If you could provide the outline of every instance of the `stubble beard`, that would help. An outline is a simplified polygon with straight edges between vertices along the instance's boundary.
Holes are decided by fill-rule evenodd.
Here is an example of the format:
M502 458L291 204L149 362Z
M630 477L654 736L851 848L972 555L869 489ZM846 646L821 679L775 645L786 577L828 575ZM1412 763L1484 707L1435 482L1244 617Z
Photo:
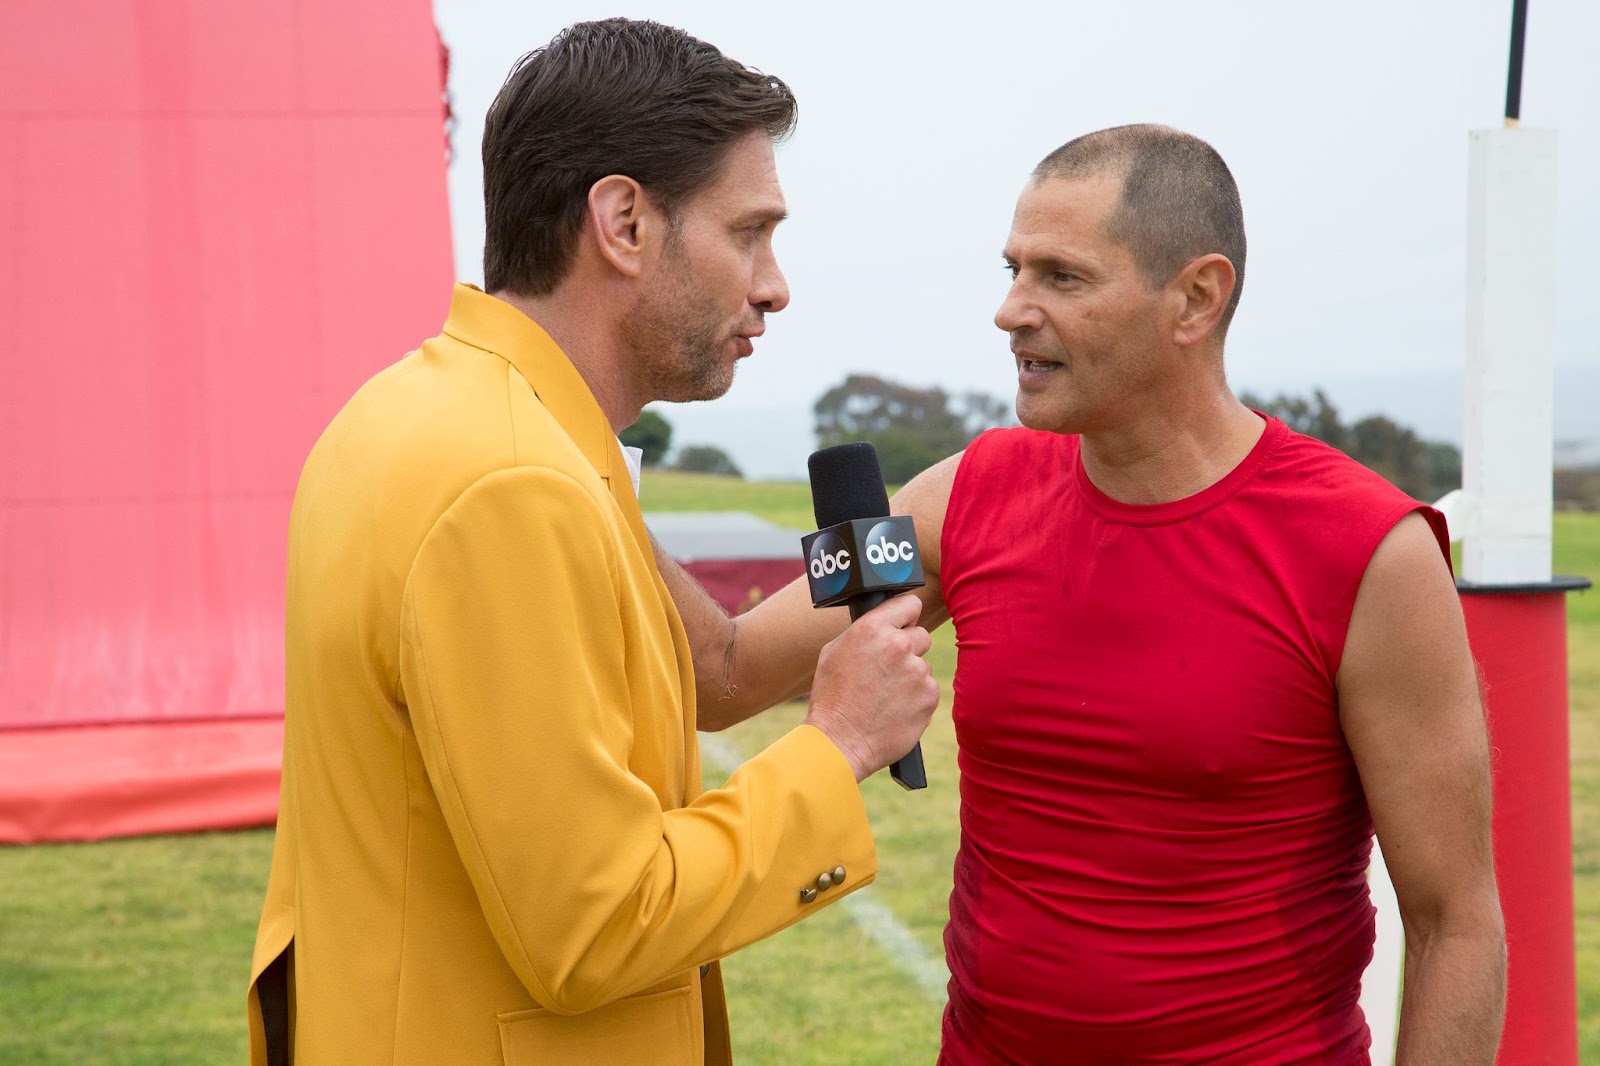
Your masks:
M735 367L723 352L729 337L713 298L696 290L687 259L679 252L669 252L665 274L658 284L640 296L625 323L625 334L644 393L653 400L680 402L716 399L731 389Z

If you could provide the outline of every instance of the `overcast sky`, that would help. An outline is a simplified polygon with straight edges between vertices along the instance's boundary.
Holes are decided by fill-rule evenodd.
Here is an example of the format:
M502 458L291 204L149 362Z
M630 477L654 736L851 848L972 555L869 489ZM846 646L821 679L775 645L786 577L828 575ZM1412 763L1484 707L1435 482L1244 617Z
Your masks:
M1216 145L1239 180L1250 242L1246 286L1226 353L1234 387L1270 390L1328 384L1348 414L1379 403L1423 430L1445 436L1458 421L1465 338L1467 132L1502 124L1511 0L1408 0L1315 5L1258 0L1200 5L1190 2L935 4L666 2L617 6L593 3L436 0L436 18L452 55L451 92L458 119L451 182L458 276L481 282L482 213L479 150L483 114L516 58L575 21L621 14L673 23L791 84L801 104L798 131L777 153L791 218L778 230L777 252L793 294L722 401L664 408L680 440L720 443L754 476L803 475L814 398L854 370L912 383L1014 395L1014 364L992 316L1007 287L999 254L1021 184L1040 157L1080 132L1147 120L1187 129ZM1600 420L1600 72L1592 53L1600 34L1600 4L1590 0L1531 0L1522 109L1524 125L1558 129L1560 170L1556 360L1566 386L1558 411L1558 437Z

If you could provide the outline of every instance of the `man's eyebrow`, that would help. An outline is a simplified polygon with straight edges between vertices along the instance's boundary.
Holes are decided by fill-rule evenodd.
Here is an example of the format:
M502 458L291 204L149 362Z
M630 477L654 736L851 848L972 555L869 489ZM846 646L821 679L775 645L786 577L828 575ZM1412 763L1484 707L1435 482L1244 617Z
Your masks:
M1025 257L1028 266L1044 271L1063 271L1071 273L1081 273L1092 268L1092 264L1087 260L1067 254L1052 251L1032 254ZM1024 257L1012 255L1009 251L1002 251L1002 257L1008 265L1020 264Z
M782 223L788 216L787 209L768 209L764 208L755 210L737 220L739 227Z

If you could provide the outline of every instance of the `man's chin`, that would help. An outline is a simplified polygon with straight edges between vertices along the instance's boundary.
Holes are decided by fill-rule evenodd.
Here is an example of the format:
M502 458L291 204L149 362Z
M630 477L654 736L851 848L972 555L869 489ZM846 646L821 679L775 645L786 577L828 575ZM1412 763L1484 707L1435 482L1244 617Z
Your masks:
M1073 420L1069 412L1056 405L1032 402L1024 395L1019 395L1015 408L1019 423L1026 428L1039 431L1058 433L1073 433L1078 431L1072 427Z
M693 380L676 383L664 394L656 398L668 402L693 402L719 399L730 391L734 378L734 367L728 366L725 373L697 378Z

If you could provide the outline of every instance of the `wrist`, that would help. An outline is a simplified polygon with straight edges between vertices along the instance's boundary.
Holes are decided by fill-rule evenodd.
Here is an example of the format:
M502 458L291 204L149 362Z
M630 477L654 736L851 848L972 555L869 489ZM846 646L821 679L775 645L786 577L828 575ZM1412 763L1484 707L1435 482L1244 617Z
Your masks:
M814 703L804 722L821 732L843 756L858 784L871 774L873 767L859 743L860 738L853 735L853 731L840 730L829 724L827 715L818 715Z

